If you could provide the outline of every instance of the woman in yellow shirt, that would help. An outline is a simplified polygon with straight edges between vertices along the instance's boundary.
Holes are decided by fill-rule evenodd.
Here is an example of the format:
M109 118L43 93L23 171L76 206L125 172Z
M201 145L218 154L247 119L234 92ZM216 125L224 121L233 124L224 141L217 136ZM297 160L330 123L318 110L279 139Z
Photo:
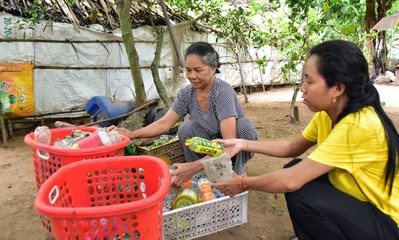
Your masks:
M301 240L312 239L351 240L366 239L399 240L399 179L398 175L399 163L399 134L381 106L378 92L369 77L367 61L361 51L355 44L339 39L322 43L312 48L304 67L301 89L303 101L316 114L301 135L292 140L282 141L251 141L242 139L216 140L223 144L225 151L232 155L239 151L250 151L278 157L297 157L316 144L314 151L302 159L294 159L283 168L260 176L239 176L234 173L231 179L214 185L224 193L231 196L249 189L275 193L285 193L288 208L296 235Z

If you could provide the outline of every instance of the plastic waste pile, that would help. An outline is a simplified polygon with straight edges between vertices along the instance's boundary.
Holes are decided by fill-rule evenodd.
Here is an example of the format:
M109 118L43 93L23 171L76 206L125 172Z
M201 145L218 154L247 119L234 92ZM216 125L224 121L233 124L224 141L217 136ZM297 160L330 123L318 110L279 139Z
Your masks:
M117 131L108 131L104 128L100 128L93 133L84 131L77 129L73 129L70 135L65 136L54 140L53 147L57 148L70 149L79 149L110 145L122 141L122 137L120 135ZM40 126L35 129L34 136L34 140L47 145L51 144L51 130L46 126Z

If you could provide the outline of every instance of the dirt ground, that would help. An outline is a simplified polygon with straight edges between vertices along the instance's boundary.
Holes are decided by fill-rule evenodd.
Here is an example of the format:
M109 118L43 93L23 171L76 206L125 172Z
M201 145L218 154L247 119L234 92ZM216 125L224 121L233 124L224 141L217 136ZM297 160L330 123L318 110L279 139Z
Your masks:
M0 240L27 239L50 239L41 226L41 222L34 208L34 201L36 189L31 148L23 142L23 136L18 136L6 147L1 145L0 150ZM248 223L200 238L201 240L234 239L286 240L294 234L288 214L283 194L272 194L250 191L248 207ZM300 100L300 93L297 101L300 123L291 125L288 113L292 92L291 88L268 89L265 93L255 93L248 96L249 103L244 103L243 96L240 96L246 114L256 125L261 139L285 139L294 137L301 132L313 115ZM291 159L280 159L257 154L248 164L247 175L257 175L280 168ZM384 86L380 92L382 101L386 104L385 109L398 128L399 126L399 106L395 105L398 101L399 86Z

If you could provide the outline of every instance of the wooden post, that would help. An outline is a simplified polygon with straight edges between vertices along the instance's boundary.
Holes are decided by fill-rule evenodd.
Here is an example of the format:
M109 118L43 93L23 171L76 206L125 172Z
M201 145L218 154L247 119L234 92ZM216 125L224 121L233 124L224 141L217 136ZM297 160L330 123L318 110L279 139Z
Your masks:
M7 146L7 139L8 137L4 122L4 119L1 115L0 117L0 123L2 135L4 145Z

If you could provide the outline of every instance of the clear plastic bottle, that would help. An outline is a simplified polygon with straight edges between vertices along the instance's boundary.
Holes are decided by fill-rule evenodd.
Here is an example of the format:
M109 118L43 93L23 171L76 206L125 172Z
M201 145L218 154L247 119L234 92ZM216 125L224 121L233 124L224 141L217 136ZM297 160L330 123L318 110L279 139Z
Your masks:
M104 129L99 129L94 133L80 140L75 144L74 144L72 148L80 149L81 148L88 148L101 146L105 146L120 142L122 138L117 131L107 131Z
M69 149L67 148L72 148L76 143L84 138L85 138L85 136L73 137L72 137L68 135L68 136L61 138L63 139L58 139L54 142L53 147L60 148Z
M221 144L210 140L198 137L194 137L185 141L185 145L189 147L190 149L191 150L197 153L205 154L213 156L217 156L223 153L223 149Z
M191 180L188 180L185 184L183 188L189 188L193 189L196 193L198 197L199 201L202 197L201 191L200 189L197 182L193 180L189 179Z
M70 143L70 139L66 137L62 139L58 139L54 142L53 147L57 148L61 148L66 149L71 147Z
M51 130L46 126L37 126L34 132L34 140L43 144L49 145L51 140Z
M51 130L46 126L37 126L34 132L34 140L40 143L47 145L49 145L51 141ZM37 150L38 157L44 160L48 160L50 156L49 152L43 150L39 148Z
M201 192L202 198L202 202L210 201L211 200L216 199L216 197L213 191L212 190L212 185L210 181L206 178L200 178L197 183L199 188Z

